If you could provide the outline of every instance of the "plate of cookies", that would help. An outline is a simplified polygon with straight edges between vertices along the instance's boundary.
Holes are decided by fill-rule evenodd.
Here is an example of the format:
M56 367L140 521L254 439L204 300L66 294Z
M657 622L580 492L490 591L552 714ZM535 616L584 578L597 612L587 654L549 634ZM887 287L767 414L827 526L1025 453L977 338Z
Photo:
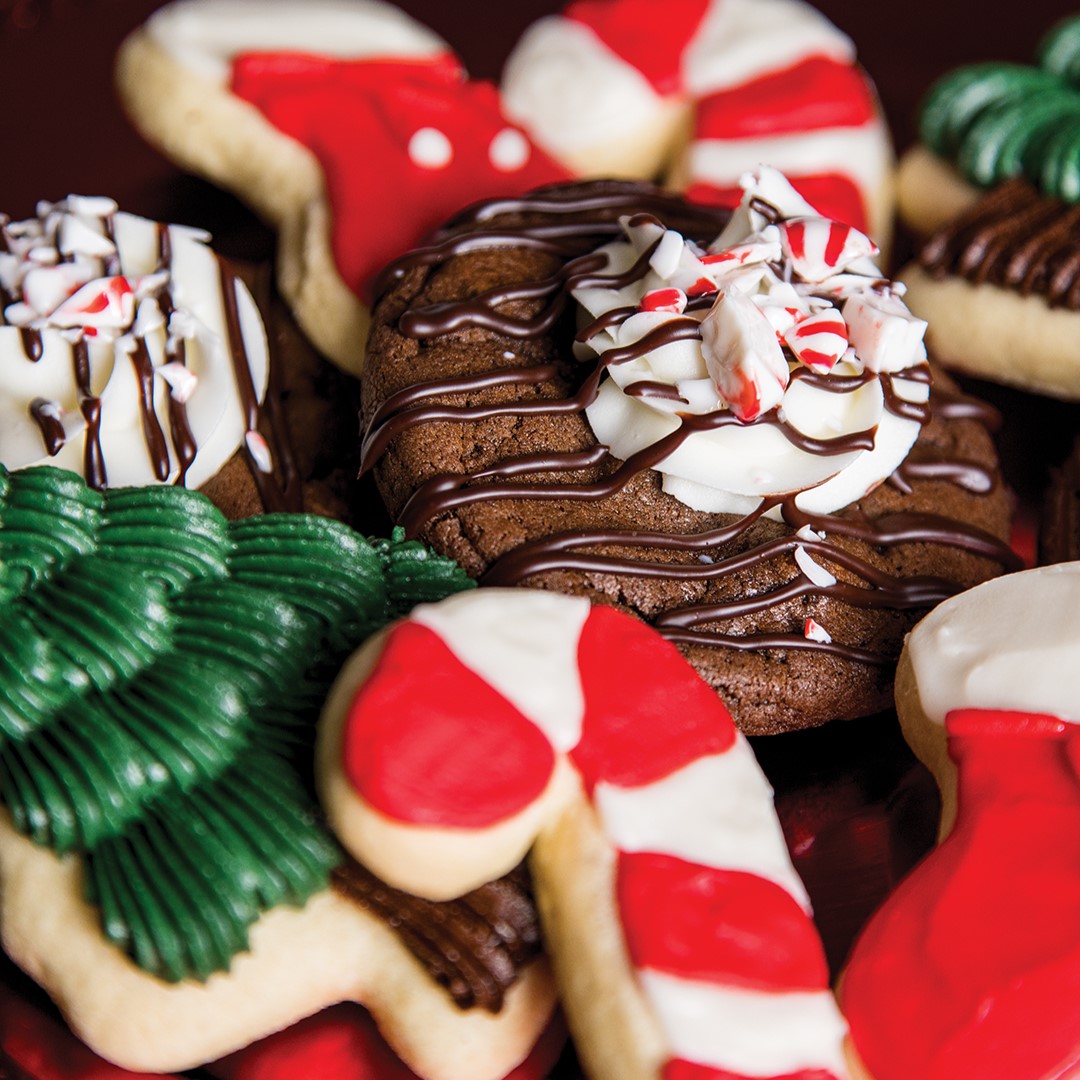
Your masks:
M1080 16L1053 0L990 21L919 0L890 15L844 0L544 0L456 9L424 0L18 0L0 4L0 54L10 152L0 209L0 1080L911 1080L1064 1080L1080 1073L1080 641Z

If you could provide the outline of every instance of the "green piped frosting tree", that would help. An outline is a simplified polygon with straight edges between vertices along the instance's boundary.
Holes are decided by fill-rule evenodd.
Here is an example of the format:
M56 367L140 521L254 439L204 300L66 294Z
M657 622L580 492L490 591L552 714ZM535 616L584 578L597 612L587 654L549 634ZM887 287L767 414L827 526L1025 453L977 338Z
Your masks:
M459 566L400 536L370 542L341 523L311 515L278 513L231 523L199 493L163 486L94 492L77 475L45 466L11 473L0 466L0 797L18 831L61 854L77 852L84 862L87 898L100 909L103 933L143 968L166 980L205 979L247 947L249 928L262 912L278 904L301 904L325 886L341 851L317 814L310 788L310 755L317 712L340 664L368 635L421 601L435 600L472 585Z

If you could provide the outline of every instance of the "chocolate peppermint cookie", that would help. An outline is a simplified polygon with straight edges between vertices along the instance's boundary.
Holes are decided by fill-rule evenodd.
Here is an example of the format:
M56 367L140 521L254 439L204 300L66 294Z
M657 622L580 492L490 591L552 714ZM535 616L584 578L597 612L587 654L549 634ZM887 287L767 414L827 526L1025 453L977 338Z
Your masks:
M520 199L482 203L456 218L426 246L393 263L384 276L363 383L364 457L396 522L461 563L480 583L560 590L633 611L678 644L749 733L774 733L872 713L890 702L894 663L906 632L934 603L1017 564L1006 543L1009 516L984 409L962 397L927 365L922 324L871 262L875 248L860 232L817 216L779 174L764 169L748 177L743 202L733 215L696 207L651 187L609 183L556 186Z

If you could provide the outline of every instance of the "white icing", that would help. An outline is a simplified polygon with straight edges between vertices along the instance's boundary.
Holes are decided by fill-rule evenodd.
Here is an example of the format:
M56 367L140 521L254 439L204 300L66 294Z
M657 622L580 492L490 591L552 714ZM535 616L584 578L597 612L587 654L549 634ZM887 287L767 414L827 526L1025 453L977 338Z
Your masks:
M91 392L101 400L100 441L109 487L157 483L143 428L139 384L131 358L138 336L143 338L154 368L154 411L170 452L169 483L177 478L180 463L172 443L168 406L170 395L183 402L198 451L185 479L188 487L200 487L236 452L247 430L228 341L218 258L205 244L206 233L170 225L171 262L166 280L157 271L158 242L155 222L118 212L112 219L121 275L134 289L134 301L121 318L110 308L109 316L72 314L61 320L68 328L56 326L52 314L35 311L27 325L41 332L43 355L36 363L27 358L19 328L0 325L0 462L12 469L47 463L82 473L86 422L80 409L71 342L83 333L80 324L97 331L87 338ZM0 279L9 293L18 295L30 274L67 273L68 263L46 270L20 257L26 248L51 245L58 233L80 247L69 254L78 270L96 288L106 272L96 254L104 231L101 218L88 213L77 217L78 228L64 227L74 213L70 206L112 205L85 200L40 207L43 217L7 227L14 255L0 264ZM245 286L235 283L241 331L258 400L265 394L269 363L266 336L257 307ZM55 456L48 456L42 434L29 411L34 399L44 399L62 422L67 440ZM185 347L185 374L165 370L167 336L182 337ZM167 328L152 292L164 280L168 281L175 310ZM47 288L34 288L38 300L48 294Z
M688 92L696 98L732 87L769 73L783 70L812 56L823 56L842 62L854 63L855 51L852 42L813 7L798 0L714 0L701 29L687 50L684 66L684 78Z
M180 63L204 77L224 85L229 80L232 58L239 54L282 50L345 58L426 58L451 51L441 38L391 4L375 0L307 0L303 4L288 0L177 0L154 13L146 24L146 31L159 47L171 54Z
M501 591L496 597L491 590L482 589L458 594L438 604L422 605L413 611L411 618L436 632L464 665L477 673L541 729L558 751L567 752L580 740L584 703L577 665L578 640L590 610L589 601L531 589Z
M810 911L810 901L792 863L772 804L773 792L742 735L727 752L702 758L648 785L628 789L606 782L597 783L593 797L605 833L616 848L628 852L665 852L702 865L744 871L772 881L790 893L806 911Z
M449 165L454 155L452 143L445 133L433 127L423 127L412 133L407 146L407 153L413 164L420 168L432 170L439 170Z
M513 172L522 169L527 163L531 155L531 145L522 132L514 128L504 128L495 135L490 144L488 153L491 164L499 172Z
M842 1053L846 1028L830 990L778 993L704 985L646 969L638 976L671 1041L675 1056L746 1077L788 1076L804 1070L821 1069L839 1078L850 1076Z
M847 176L863 194L863 199L883 189L887 182L886 171L890 158L885 145L886 137L880 123L875 121L865 126L852 128L830 128L788 135L733 139L711 139L706 136L696 137L687 150L687 183L704 182L720 187L732 187L746 169L748 162L764 162L793 177L830 173Z
M635 129L649 128L664 111L664 102L641 73L614 54L586 25L554 14L538 20L527 29L506 62L501 81L502 104L506 115L529 131L533 141L560 160L621 139L634 137Z
M907 650L913 666L923 710L931 721L941 724L949 710L967 707L1025 711L1048 714L1080 724L1080 562L1074 561L1002 576L955 596L937 607L916 626L907 639Z
M796 492L800 508L826 514L856 501L892 473L904 459L921 430L918 422L888 412L878 379L841 394L777 372L776 359L784 363L777 341L802 319L825 312L842 322L842 312L871 295L901 325L898 333L864 334L831 369L832 376L855 376L871 365L858 353L858 344L866 341L873 370L899 371L925 361L919 321L904 317L905 307L897 294L881 297L880 272L867 258L855 258L865 245L848 244L833 276L819 282L792 284L784 259L781 230L748 207L752 197L762 197L787 216L808 216L813 211L776 170L762 168L744 178L743 205L707 253L654 223L624 225L626 239L605 246L609 274L624 272L659 238L661 255L642 279L620 289L587 288L574 295L593 319L617 307L638 307L644 295L673 286L692 295L696 282L711 280L719 294L714 307L680 315L678 309L640 311L588 340L597 353L634 344L674 319L702 321L700 334L658 346L637 359L607 367L608 376L586 413L597 439L623 460L661 440L681 426L678 414L706 414L729 408L745 417L735 393L748 378L758 381L765 411L775 405L784 422L809 438L826 440L873 430L874 448L829 455L800 450L774 425L766 423L732 424L692 433L658 465L665 490L697 510L745 514L756 508L762 498ZM921 380L894 378L895 393L912 402L925 402L930 389ZM651 394L636 397L624 391L638 382L667 384L677 392L677 399ZM756 308L764 318L722 317L729 297L737 294L741 308Z

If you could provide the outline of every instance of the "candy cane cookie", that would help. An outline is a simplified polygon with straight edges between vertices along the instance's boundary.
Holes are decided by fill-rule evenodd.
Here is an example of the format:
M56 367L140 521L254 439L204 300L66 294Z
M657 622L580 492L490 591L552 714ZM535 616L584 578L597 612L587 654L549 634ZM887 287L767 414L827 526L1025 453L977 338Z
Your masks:
M354 372L361 367L374 275L386 261L411 247L451 212L481 197L519 193L542 183L609 173L657 176L664 171L708 198L727 198L741 171L773 156L843 219L887 240L890 163L888 139L869 84L855 65L852 43L800 0L684 0L665 8L661 33L656 33L656 10L638 0L571 3L564 16L539 22L510 59L503 88L471 80L445 41L382 0L314 0L300 8L283 0L179 0L155 13L121 48L117 75L121 98L136 127L173 160L236 192L280 231L279 284L309 336L328 356ZM690 115L697 106L697 138L681 161ZM616 143L631 149L614 159L608 151Z
M905 737L934 774L942 793L941 843L890 896L856 943L842 981L841 1000L863 1072L877 1080L977 1076L986 1080L1021 1080L1074 1076L1080 1068L1080 1028L1076 1007L1080 975L1080 646L1076 618L1080 597L1080 563L1072 562L1006 576L962 594L937 608L910 634L897 678L897 705Z
M318 735L317 764L323 803L346 847L392 884L423 895L451 896L529 855L546 938L576 1046L590 1077L845 1077L842 1022L830 991L823 952L772 808L770 788L726 710L674 649L636 619L584 600L528 590L481 589L450 601L421 607L349 660L327 700Z
M84 1044L120 1068L158 1073L201 1066L342 1000L364 1002L397 1055L422 1077L499 1080L528 1057L554 1010L554 989L542 958L528 885L520 872L440 909L394 892L344 857L308 792L315 715L339 662L376 629L423 598L439 597L470 584L457 567L402 539L368 542L341 523L305 514L270 514L230 523L201 494L170 485L94 491L71 472L41 466L0 475L0 936L10 958L45 989Z

